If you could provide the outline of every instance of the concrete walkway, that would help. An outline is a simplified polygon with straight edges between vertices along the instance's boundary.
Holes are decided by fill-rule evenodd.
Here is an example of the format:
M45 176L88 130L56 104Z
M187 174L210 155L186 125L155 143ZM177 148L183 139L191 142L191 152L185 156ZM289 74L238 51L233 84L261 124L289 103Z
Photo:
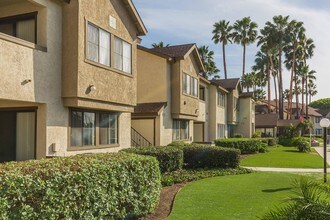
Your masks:
M244 168L250 169L255 171L270 172L280 172L297 173L323 173L323 169L317 169L299 168L282 168L264 167L249 167L241 166ZM328 168L327 172L330 173L330 169Z
M322 147L314 147L314 148L321 157L324 158L324 152L323 154L324 148ZM328 146L327 149L327 162L330 166L330 149Z

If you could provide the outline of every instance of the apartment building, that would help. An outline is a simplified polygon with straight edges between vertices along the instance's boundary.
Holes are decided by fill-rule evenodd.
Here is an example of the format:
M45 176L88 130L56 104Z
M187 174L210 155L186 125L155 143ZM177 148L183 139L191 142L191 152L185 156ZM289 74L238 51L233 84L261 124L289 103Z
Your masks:
M144 47L138 46L138 104L132 116L132 146L156 145L163 146L175 141L198 142L212 142L218 138L233 137L235 133L239 133L246 137L251 137L254 132L254 102L251 95L242 94L239 79L217 80L207 80L199 74L204 71L203 65L201 61L195 44L188 44L186 45L178 45L161 48L155 48L149 49ZM242 111L238 108L242 105Z
M134 110L137 98L137 45L140 41L139 36L145 35L147 31L131 0L0 0L0 74L2 78L0 82L0 162L18 160L39 159L44 157L65 156L81 153L88 153L116 151L131 146L131 114Z

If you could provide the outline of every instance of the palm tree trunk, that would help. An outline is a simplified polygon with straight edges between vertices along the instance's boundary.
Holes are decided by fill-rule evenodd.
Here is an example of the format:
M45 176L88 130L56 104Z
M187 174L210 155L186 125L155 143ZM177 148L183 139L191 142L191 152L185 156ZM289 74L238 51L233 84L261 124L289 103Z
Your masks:
M289 95L288 112L289 118L291 118L292 114L292 96L293 84L295 72L295 62L296 46L296 40L294 43L293 50L293 54L291 70L291 77L290 86Z
M306 91L305 89L306 95L306 118L310 117L309 116L308 109L309 111L308 106L308 91L309 93L308 88L308 73L306 77L306 83L305 81L306 86L305 84L306 88ZM306 58L305 56L304 61L304 65L306 66L307 65Z
M295 85L295 89L296 103L296 109L297 113L296 113L298 118L299 116L300 118L300 114L299 113L301 112L298 111L299 107L299 94L297 88L297 84L296 79L297 81L296 74L295 72L295 83L294 81Z
M277 97L278 99L277 94L277 88L276 79L276 75L274 73L274 66L272 56L270 60L271 65L271 69L274 82L275 96L275 104L276 106L275 111L277 114L278 110L278 102Z
M268 92L268 113L271 113L271 94L270 79L270 61L268 61L267 64L267 82L268 86L267 84L268 89L267 94Z
M279 117L280 119L284 119L284 114L283 97L283 88L282 71L282 46L281 44L279 51L279 79L278 77L279 81Z
M246 57L246 46L244 43L243 48L243 68L242 77L244 77L245 71L245 65L246 59L245 61Z
M305 82L305 78L303 75L302 80L302 94L301 92L302 96L302 107L301 114L303 117L304 113L305 102L304 99L304 91L305 93L304 86Z
M224 69L225 79L227 79L227 73L226 62L225 49L225 45L223 42L222 46L223 52L223 61Z

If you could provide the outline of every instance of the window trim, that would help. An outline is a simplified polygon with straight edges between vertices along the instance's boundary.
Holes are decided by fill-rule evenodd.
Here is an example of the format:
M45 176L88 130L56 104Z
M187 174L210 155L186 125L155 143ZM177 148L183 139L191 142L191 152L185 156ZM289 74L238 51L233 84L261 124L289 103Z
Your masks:
M115 42L116 38L130 45L131 50L130 51L130 57L131 55L130 64L130 68L131 72L126 72L123 70L118 69L111 65L112 68L123 73L127 75L133 75L133 48L132 44L125 40L115 35L114 36L114 41L113 41L114 43L112 53L113 51L113 58L114 60L115 58ZM122 64L125 64L124 63L124 59L122 59ZM113 64L113 66L115 62L113 59ZM122 58L124 58L123 56L122 54ZM123 69L124 69L124 65L123 65Z
M16 15L9 16L0 18L0 24L3 23L15 23L14 26L14 36L10 35L7 36L9 36L20 39L20 40L31 43L37 45L38 39L38 21L37 23L38 17L38 11L34 11L34 12L27 13ZM34 38L35 36L35 42L31 42L17 37L16 28L17 23L18 21L31 20L29 19L34 19L35 25ZM1 32L2 34L7 35L7 34Z
M206 100L206 87L200 85L199 88L199 100L205 102ZM201 94L204 94L202 95L203 97L202 99ZM203 90L203 92L200 91Z
M182 74L182 84L181 82L182 88L182 94L186 96L193 97L191 98L199 99L199 84L200 86L198 78L190 75L184 72ZM184 86L184 80L186 80L186 76L188 76L190 80L189 81L189 90L187 94L185 90L186 88ZM192 93L194 93L194 81L195 79L197 83L196 86L197 90L197 94L196 96Z
M120 112L102 111L85 109L77 108L70 108L69 111L69 117L68 136L68 140L67 151L82 151L97 150L111 148L115 148L120 147ZM95 115L95 146L71 146L71 135L72 121L71 115L73 111L77 111L94 113ZM99 128L99 116L101 113L110 114L112 113L117 115L117 138L118 144L100 145L100 140L99 133L100 135Z
M173 131L172 136L173 134L172 139L174 141L189 141L190 139L190 120L180 119L173 119L173 123L172 121L173 124L172 129ZM181 122L187 122L187 137L188 135L187 139L181 139L181 135L180 135L180 139L175 139L174 136L175 136L174 134L176 130L174 127L175 121L179 121L180 123L179 134L180 134L181 128Z
M112 64L112 43L111 37L112 39L112 34L108 31L92 22L88 21L86 21L85 42L85 60L87 60L87 61L102 67L111 68ZM98 37L99 39L97 40L100 40L100 29L101 30L109 34L109 66L104 64L100 63L100 41L98 43L98 62L92 60L88 58L88 46L89 40L88 42L88 37L89 31L88 33L89 26L90 25L98 29Z
M227 95L223 93L219 90L217 92L217 106L221 108L225 109L227 105ZM221 105L220 97L219 95L220 93L223 98L224 104L225 105Z

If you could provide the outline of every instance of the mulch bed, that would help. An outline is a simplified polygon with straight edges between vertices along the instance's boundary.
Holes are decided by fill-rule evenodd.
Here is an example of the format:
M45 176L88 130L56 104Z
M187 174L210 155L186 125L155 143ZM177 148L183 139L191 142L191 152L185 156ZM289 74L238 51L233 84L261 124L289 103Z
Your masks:
M173 186L164 187L161 192L160 199L158 206L156 210L153 214L150 214L147 216L139 219L142 220L163 220L167 219L167 218L171 212L173 205L174 200L177 193L185 184L186 183L178 183L180 184L171 185Z

